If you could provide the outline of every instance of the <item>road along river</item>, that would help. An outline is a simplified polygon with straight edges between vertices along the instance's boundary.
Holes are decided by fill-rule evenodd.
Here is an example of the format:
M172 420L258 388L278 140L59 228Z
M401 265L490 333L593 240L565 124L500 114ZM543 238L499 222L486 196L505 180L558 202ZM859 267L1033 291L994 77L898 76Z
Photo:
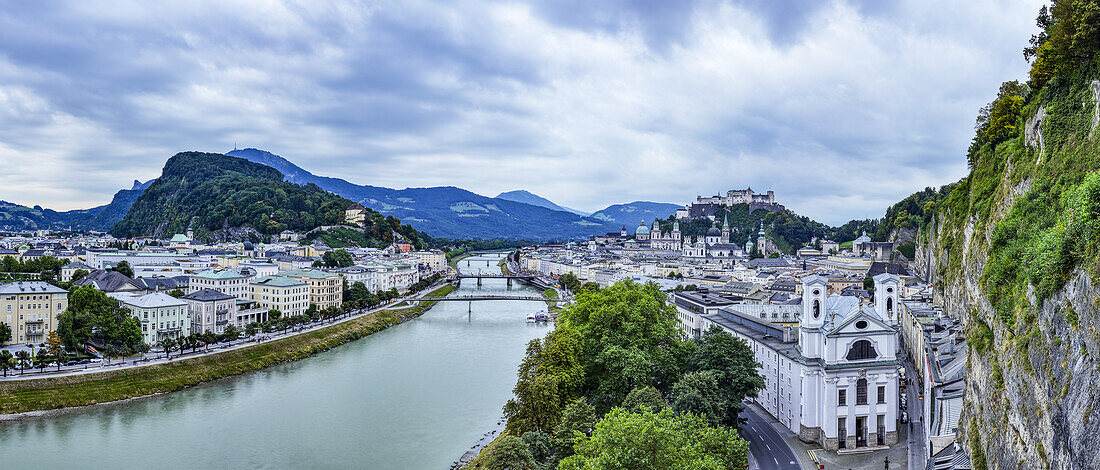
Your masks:
M498 421L502 404L512 395L516 369L529 340L544 335L550 326L524 323L526 315L546 308L545 303L528 301L440 302L421 317L303 360L165 395L122 404L90 407L57 416L0 423L0 461L4 468L333 468L445 469ZM505 280L484 280L480 289L475 279L467 279L452 295L539 295L540 290L517 283L508 288ZM464 272L498 272L499 255L480 255L461 260L457 266Z

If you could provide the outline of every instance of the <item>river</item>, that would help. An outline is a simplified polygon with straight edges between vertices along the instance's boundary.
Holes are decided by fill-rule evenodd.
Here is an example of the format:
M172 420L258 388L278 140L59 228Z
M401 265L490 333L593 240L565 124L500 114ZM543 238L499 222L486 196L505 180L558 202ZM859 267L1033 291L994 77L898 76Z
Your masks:
M469 308L467 302L441 302L421 317L307 359L157 397L122 404L93 407L53 417L0 423L0 465L4 468L310 468L445 469L498 422L502 405L512 394L516 370L529 340L546 334L549 326L524 323L526 315L545 308L545 303L526 301L477 301ZM517 283L509 289L504 280L484 280L480 292L489 294L538 295L538 289ZM463 272L498 272L499 255L481 255L458 261ZM479 293L476 281L468 278L452 295Z

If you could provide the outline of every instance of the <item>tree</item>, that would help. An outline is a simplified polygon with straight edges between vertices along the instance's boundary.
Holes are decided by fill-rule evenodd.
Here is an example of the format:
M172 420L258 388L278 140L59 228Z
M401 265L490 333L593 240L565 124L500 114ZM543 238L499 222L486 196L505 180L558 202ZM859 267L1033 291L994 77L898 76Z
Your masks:
M257 322L252 322L247 324L245 328L245 332L246 336L250 338L256 335L261 325Z
M124 260L116 264L112 269L132 279L134 275L133 270L129 263Z
M622 408L630 412L638 412L648 410L656 412L668 407L660 392L655 388L651 386L646 386L633 389L622 402Z
M174 338L170 337L166 337L158 341L158 345L162 348L166 355L166 359L169 359L171 351L176 348L178 343Z
M573 444L576 434L590 436L598 420L595 409L582 398L578 398L569 404L565 409L558 425L554 428L552 444L562 458L573 454Z
M698 371L685 374L673 387L672 391L674 398L672 409L679 413L691 413L705 417L711 426L722 426L728 414L729 402L723 397L719 388L716 371Z
M26 368L30 367L31 362L32 358L29 352L25 350L21 350L15 353L15 359L17 360L17 364L21 371L20 376L24 373Z
M552 453L552 449L549 435L541 431L527 431L521 437L528 447L532 456L536 462L544 462Z
M199 336L204 343L208 352L210 344L216 343L218 340L218 335L209 330L207 330Z
M576 302L559 315L555 332L562 331L574 332L579 344L579 356L577 360L583 367L584 386L582 392L568 398L585 395L591 398L597 410L609 409L619 404L632 389L651 385L661 392L667 391L682 374L689 347L683 340L675 308L666 302L667 295L654 283L638 284L628 279L593 292L576 295Z
M104 293L89 286L80 286L70 295L68 308L59 315L57 332L64 346L71 351L81 351L86 343L93 341L99 345L116 349L126 355L143 349L140 321L131 315L128 309L122 307L118 301L109 297Z
M60 337L55 330L47 334L46 343L46 350L54 357L57 364L58 371L59 371L64 357L64 349Z
M491 470L535 470L537 465L526 442L522 438L511 435L504 435L500 439L489 456L487 463L487 467Z
M526 353L519 367L517 384L514 389L515 398L509 400L504 407L504 413L508 420L507 428L517 434L530 430L551 431L557 423L562 411L578 394L583 382L583 368L579 362L579 341L567 328L550 332L545 338L530 340Z
M725 469L746 468L748 443L739 437L735 429L709 426L702 417L692 414L678 414L668 409L656 413L649 411L630 413L620 408L613 408L597 425L591 436L578 435L575 440L575 454L562 460L558 467L562 470L603 469L659 470L674 469Z
M582 285L578 278L575 274L571 273L567 273L562 275L559 279L559 284L564 288L572 292L579 290Z
M87 276L90 273L86 270L82 269L78 269L73 272L69 282L74 282Z
M0 322L0 346L6 343L12 339L12 332L10 327L6 323Z
M4 376L6 377L9 369L15 368L16 364L16 360L9 350L0 350L0 369L3 369Z
M167 294L172 297L175 298L179 298L184 296L186 294L180 289L172 289L174 290L170 290Z
M229 344L232 344L232 341L238 338L240 334L239 329L234 325L228 324L225 329L222 336L229 340Z
M323 267L337 268L348 267L354 265L354 260L350 253L343 249L339 249L326 252L322 255Z
M48 353L45 348L40 348L36 353L34 359L34 365L42 371L50 361L50 357Z
M1041 32L1031 37L1030 46L1024 49L1024 58L1032 61L1032 68L1029 74L1031 88L1038 90L1051 78L1068 75L1088 65L1095 54L1100 48L1100 11L1095 2L1076 0L1053 0L1049 9L1043 7L1036 21Z
M193 334L189 335L183 336L182 335L175 339L177 343L176 345L179 349L181 354L182 355L186 349L191 348L193 353L196 348L197 350L197 345L198 341Z
M754 398L765 385L764 378L760 375L754 353L744 341L729 334L716 325L702 334L696 342L696 347L688 361L688 369L694 371L708 371L714 374L722 399L726 403L718 411L725 411L720 422L727 426L737 426L742 402L747 398Z

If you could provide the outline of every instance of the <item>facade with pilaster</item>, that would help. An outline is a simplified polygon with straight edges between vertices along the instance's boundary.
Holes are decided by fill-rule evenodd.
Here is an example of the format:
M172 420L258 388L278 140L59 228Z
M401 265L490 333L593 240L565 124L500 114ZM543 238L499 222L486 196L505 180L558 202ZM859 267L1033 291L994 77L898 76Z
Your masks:
M811 274L802 279L802 310L797 327L784 326L760 317L757 313L739 305L724 306L717 313L702 316L702 331L714 324L747 342L761 365L760 372L765 378L766 387L755 400L770 414L806 442L816 443L831 451L882 447L897 444L898 408L899 399L897 350L898 300L898 278L890 273L874 277L876 296L873 304L862 303L856 296L827 295L827 279Z

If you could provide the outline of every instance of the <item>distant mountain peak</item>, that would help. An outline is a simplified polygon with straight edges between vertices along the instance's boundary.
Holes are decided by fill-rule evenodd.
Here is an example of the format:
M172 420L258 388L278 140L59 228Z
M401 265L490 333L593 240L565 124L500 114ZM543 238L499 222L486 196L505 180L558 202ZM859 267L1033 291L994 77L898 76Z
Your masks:
M503 192L496 196L496 199L501 199L534 205L558 211L568 212L587 217L589 213L561 206L547 199L525 190L520 189L511 191Z

